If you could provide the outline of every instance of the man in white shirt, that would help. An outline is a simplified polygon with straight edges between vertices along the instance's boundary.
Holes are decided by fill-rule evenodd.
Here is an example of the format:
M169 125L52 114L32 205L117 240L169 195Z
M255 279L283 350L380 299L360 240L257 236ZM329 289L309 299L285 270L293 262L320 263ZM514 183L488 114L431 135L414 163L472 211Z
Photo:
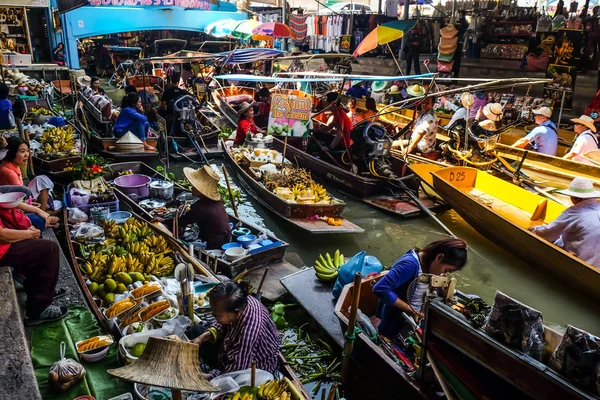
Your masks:
M587 164L593 165L594 163L584 157L582 155L591 151L598 150L598 140L595 134L597 130L594 124L594 120L590 117L586 115L583 115L579 118L570 119L575 123L574 128L575 133L578 135L574 144L570 150L563 158Z
M594 189L592 181L588 179L577 177L572 182L568 190L562 190L560 193L570 196L573 206L566 209L552 222L548 225L530 226L529 230L546 240L555 244L563 249L595 267L600 269L600 253L598 249L598 243L600 239L600 204L598 200L600 193Z
M555 156L557 151L558 143L557 126L551 121L552 111L549 107L541 107L540 109L531 111L535 117L535 122L538 126L534 128L531 132L524 137L520 139L512 145L513 147L531 149L543 154Z

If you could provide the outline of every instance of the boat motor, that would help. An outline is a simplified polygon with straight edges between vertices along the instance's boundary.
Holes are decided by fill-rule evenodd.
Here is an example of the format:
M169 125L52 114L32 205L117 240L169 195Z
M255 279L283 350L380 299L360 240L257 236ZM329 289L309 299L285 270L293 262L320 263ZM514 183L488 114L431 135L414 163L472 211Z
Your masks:
M184 95L173 102L173 109L175 112L178 119L183 120L196 120L196 107L199 105L196 99L189 95Z
M392 144L393 141L386 128L381 122L365 122L357 125L353 130L353 138L357 139L354 144L355 148L354 154L359 156L362 160L368 171L375 176L387 178L395 178L389 160L391 154Z

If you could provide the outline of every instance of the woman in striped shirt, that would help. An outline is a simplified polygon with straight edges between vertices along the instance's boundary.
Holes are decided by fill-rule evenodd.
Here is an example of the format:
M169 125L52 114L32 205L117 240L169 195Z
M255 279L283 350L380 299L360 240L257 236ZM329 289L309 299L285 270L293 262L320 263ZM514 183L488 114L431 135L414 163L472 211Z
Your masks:
M193 341L200 345L206 342L216 342L218 346L218 366L205 376L208 380L225 373L248 369L254 360L257 368L272 373L278 370L278 353L281 342L280 334L270 316L267 308L254 298L250 296L234 281L228 281L215 286L208 294L208 298L212 311L217 323Z

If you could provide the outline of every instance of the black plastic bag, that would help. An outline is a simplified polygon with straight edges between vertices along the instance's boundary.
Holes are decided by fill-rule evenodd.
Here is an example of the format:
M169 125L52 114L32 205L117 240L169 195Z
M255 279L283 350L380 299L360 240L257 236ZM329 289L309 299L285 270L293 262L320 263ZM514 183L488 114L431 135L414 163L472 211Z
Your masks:
M570 379L577 385L594 393L600 394L600 338L597 337L575 327L569 325L559 344L552 355L549 362L549 366L553 369Z
M510 346L539 361L541 360L542 352L545 339L542 313L506 295L501 292L497 291L494 304L487 322L484 327L485 331L498 340Z

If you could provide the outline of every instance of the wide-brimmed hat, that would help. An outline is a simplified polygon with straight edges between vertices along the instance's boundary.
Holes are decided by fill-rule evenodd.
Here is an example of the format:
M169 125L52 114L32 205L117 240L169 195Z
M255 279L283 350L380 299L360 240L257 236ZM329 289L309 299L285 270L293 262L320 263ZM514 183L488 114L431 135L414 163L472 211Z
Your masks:
M453 38L441 38L438 48L439 53L446 55L452 54L457 50L458 38L459 37L455 37Z
M465 108L470 108L472 107L474 103L474 99L473 95L469 92L463 92L460 97L460 101L461 105Z
M572 122L583 125L587 127L595 134L597 130L594 124L594 119L586 115L582 115L581 117L577 118L571 119Z
M447 24L444 28L440 29L440 34L441 38L452 38L458 36L459 31L451 24Z
M374 92L379 92L383 91L386 87L387 86L387 82L385 81L374 81L371 85L371 90Z
M410 86L406 89L408 94L411 96L416 97L425 95L426 92L424 87L418 84L415 84Z
M209 383L203 375L199 363L199 346L193 343L158 337L150 337L142 354L135 362L120 368L107 370L109 374L124 380L179 390L202 392L218 392L219 388Z
M551 118L552 114L552 110L548 107L545 107L545 106L531 112L536 115L542 115L548 118Z
M254 102L244 102L239 106L237 114L238 118L242 116L246 111L251 108Z
M480 122L479 123L480 126L486 130L489 131L493 132L498 130L495 121L488 119L487 119Z
M503 117L503 108L501 104L497 103L488 103L483 109L483 113L487 120L488 119L494 121L500 121Z
M77 83L81 86L90 86L91 84L92 78L86 75L78 78L77 79Z
M400 93L398 85L392 85L388 91L388 94L393 95L401 94Z
M185 167L183 171L185 176L194 188L203 195L208 198L215 201L219 201L221 197L218 191L217 185L220 179L219 175L209 166L203 166L202 168L196 169Z
M600 197L600 191L596 191L591 180L586 178L576 177L571 183L569 189L559 190L558 192L565 195L578 198L596 198Z

